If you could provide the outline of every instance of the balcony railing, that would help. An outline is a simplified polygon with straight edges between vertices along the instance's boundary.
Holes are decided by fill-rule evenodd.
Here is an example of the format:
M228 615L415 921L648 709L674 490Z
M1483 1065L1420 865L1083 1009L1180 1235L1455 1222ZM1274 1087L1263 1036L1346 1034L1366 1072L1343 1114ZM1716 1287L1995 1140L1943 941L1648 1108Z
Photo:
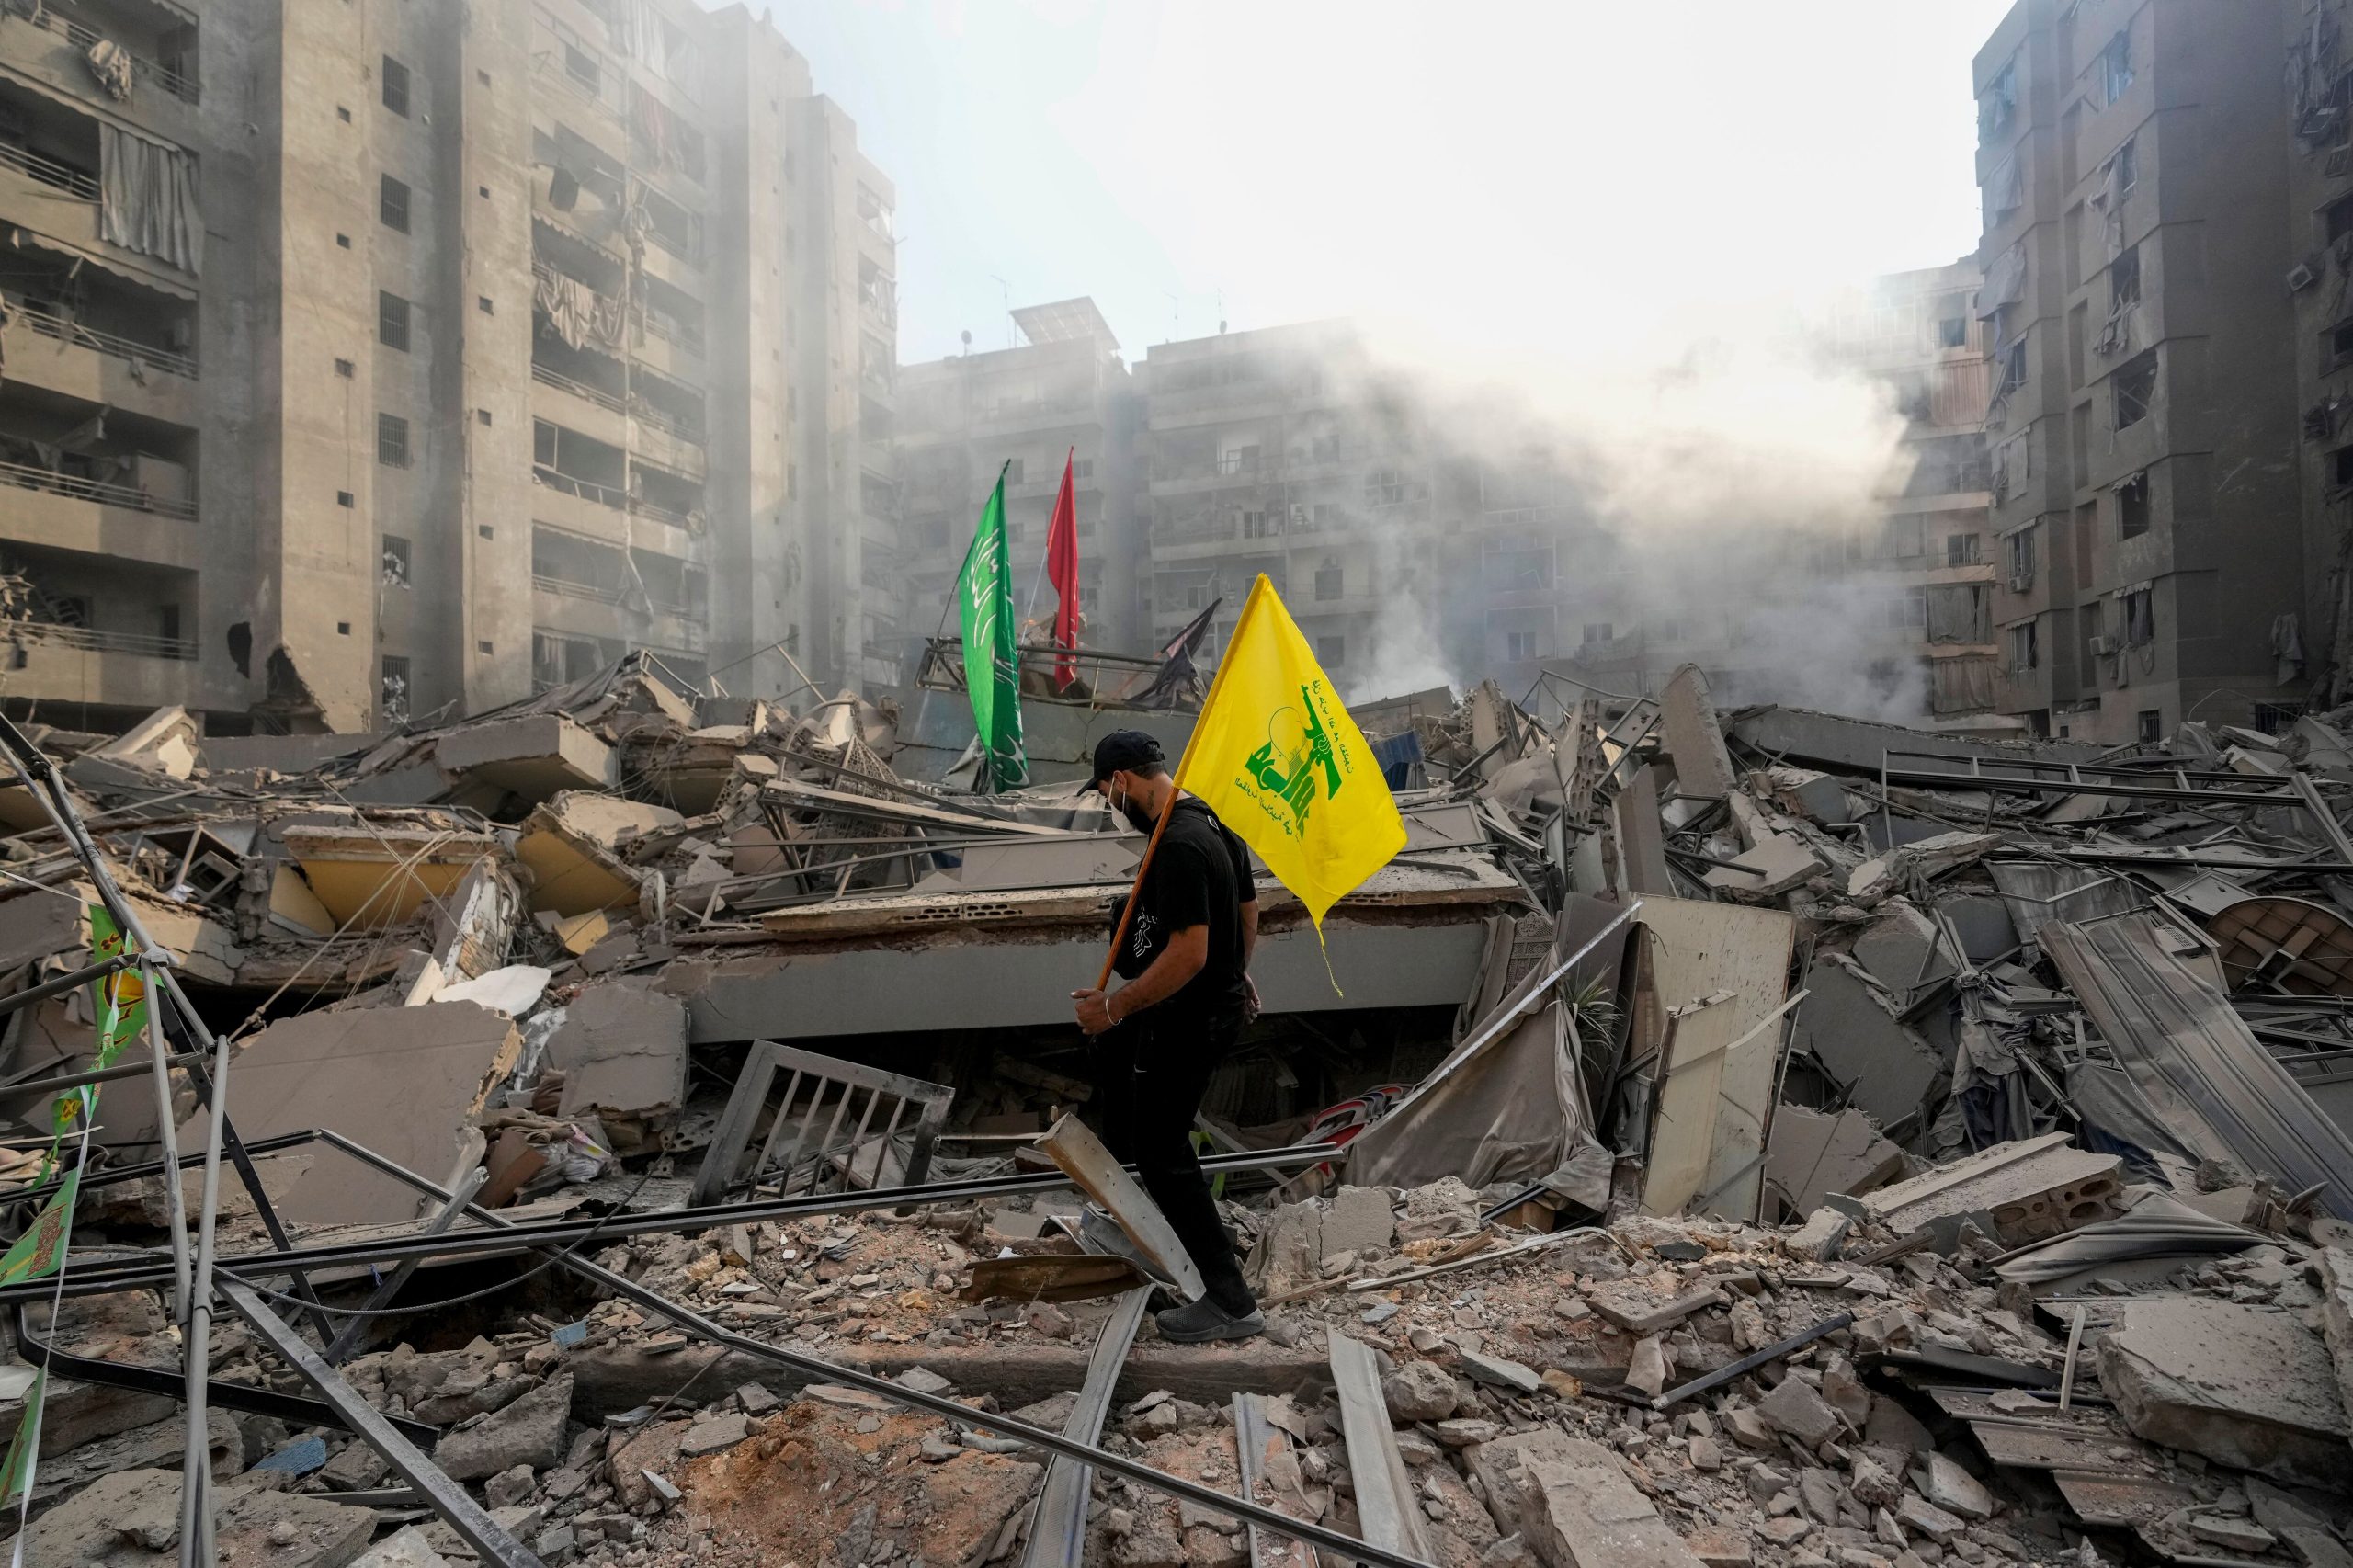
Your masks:
M190 640L101 631L83 627L34 621L8 622L3 628L7 641L17 643L39 643L101 653L110 653L191 662L198 657L197 644Z
M569 393L616 413L625 413L623 402L617 396L564 376L536 362L532 366L532 380Z
M198 510L195 502L156 496L131 487L100 482L20 463L0 463L0 483L99 504L190 520L197 519Z
M702 422L676 415L639 396L631 399L631 415L642 422L687 442L700 445L706 442Z
M100 199L99 181L96 176L15 145L0 142L0 165L19 170L40 183L63 191L85 201L96 203Z
M23 18L32 25L63 33L70 43L85 54L89 50L105 39L105 35L92 27L60 13L52 5L34 6ZM198 84L165 64L125 51L131 63L134 80L146 80L190 105L199 102Z
M535 482L564 494L616 509L623 509L628 498L622 490L575 478L546 465L535 463L533 472Z
M588 584L548 575L534 572L532 578L534 588L561 596L580 597L599 602L619 605L625 601L625 592L621 588Z
M705 339L699 328L661 313L641 308L635 313L636 322L650 335L678 346L699 357L705 353Z
M146 365L194 381L199 379L198 363L192 356L153 347L95 329L28 305L11 301L6 305L10 321L24 323L41 335L131 362Z

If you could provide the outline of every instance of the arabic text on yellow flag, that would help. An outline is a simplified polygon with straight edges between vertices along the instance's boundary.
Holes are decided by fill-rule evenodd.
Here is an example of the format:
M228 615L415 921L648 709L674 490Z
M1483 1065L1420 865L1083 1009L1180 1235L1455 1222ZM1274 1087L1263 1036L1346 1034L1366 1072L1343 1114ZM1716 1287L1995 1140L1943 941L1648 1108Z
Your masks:
M1319 931L1324 912L1390 860L1405 845L1406 834L1393 797L1359 729L1348 715L1267 578L1261 574L1251 590L1176 772L1176 786L1203 800L1307 908Z

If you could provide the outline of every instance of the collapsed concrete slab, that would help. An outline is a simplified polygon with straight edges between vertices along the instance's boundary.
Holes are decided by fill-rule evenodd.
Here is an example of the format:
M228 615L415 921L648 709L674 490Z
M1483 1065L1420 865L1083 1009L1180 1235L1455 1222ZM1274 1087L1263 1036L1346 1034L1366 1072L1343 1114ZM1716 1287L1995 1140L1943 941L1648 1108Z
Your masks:
M2046 1238L2120 1213L2121 1159L2073 1148L2068 1133L2057 1132L2029 1140L2005 1143L1865 1196L1862 1200L1869 1216L1903 1234L1914 1233L1937 1220L1977 1213L1990 1214L2002 1239L2014 1245Z
M665 808L576 791L560 793L535 809L525 824L516 847L517 858L533 873L529 907L567 916L636 904L641 895L642 878L617 852L620 846L641 834L678 824L680 816Z
M474 1003L455 1001L406 1008L368 1008L305 1014L275 1023L246 1040L235 1058L234 1124L245 1139L324 1128L342 1133L410 1169L438 1179L450 1171L467 1129L497 1082L513 1070L520 1054L521 1038L507 1016ZM275 1157L308 1165L277 1207L288 1221L312 1224L387 1222L409 1219L417 1211L414 1190L332 1151L314 1147ZM200 1109L181 1127L182 1148L201 1149L209 1134L209 1115Z
M2100 1384L2135 1436L2287 1483L2342 1491L2353 1486L2353 1430L2329 1352L2322 1338L2290 1314L2203 1297L2180 1296L2128 1301L2098 1346Z
M1785 1103L1776 1108L1769 1140L1766 1176L1768 1188L1796 1214L1809 1214L1821 1206L1824 1197L1833 1193L1859 1196L1901 1176L1906 1166L1904 1153L1881 1136L1868 1116L1851 1107L1834 1115Z
M623 1153L648 1141L647 1130L673 1117L686 1099L688 1074L688 1012L683 1002L658 990L651 978L616 978L585 987L565 1009L563 1021L548 1040L549 1065L564 1074L558 1115L597 1114Z
M450 896L481 858L497 850L492 835L448 827L353 821L347 825L322 822L285 825L278 835L300 866L310 890L339 925L364 930L381 930L406 922L425 902Z
M435 760L444 771L469 784L485 784L534 802L569 790L609 790L616 784L617 762L613 748L571 718L558 713L540 713L466 724L438 737L434 746Z

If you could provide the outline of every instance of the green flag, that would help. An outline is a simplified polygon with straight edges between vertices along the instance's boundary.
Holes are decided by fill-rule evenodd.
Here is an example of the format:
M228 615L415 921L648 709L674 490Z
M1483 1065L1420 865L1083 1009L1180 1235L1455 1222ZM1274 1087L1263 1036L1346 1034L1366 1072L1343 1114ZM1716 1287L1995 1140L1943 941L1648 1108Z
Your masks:
M81 1167L77 1165L66 1173L58 1189L25 1234L0 1255L0 1285L14 1286L54 1273L62 1267L69 1242L74 1210L77 1198Z
M1001 792L1028 781L1018 700L1018 655L1005 515L1005 473L1003 469L984 509L957 581L965 678L991 788Z
M37 1369L35 1379L24 1396L24 1405L17 1433L7 1451L5 1465L0 1465L0 1503L13 1504L32 1483L33 1462L38 1449L40 1426L45 1397L46 1366Z

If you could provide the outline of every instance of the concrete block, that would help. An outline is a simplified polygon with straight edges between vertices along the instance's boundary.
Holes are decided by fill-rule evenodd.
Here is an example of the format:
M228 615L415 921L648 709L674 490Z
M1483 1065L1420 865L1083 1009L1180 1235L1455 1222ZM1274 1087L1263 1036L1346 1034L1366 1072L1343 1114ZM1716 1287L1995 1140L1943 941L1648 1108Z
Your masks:
M2281 1482L2342 1491L2353 1489L2353 1430L2331 1357L2322 1337L2288 1314L2203 1297L2179 1296L2129 1301L2098 1347L2099 1381L2131 1432L2146 1439Z
M101 1477L33 1522L22 1540L22 1561L40 1565L100 1562L107 1568L165 1568L178 1562L180 1475L177 1471L133 1469ZM272 1564L272 1568L344 1568L367 1547L375 1522L371 1511L261 1487L228 1483L215 1489L216 1533L221 1557L228 1562Z
M1859 1195L1902 1176L1906 1167L1902 1151L1883 1137L1867 1114L1851 1107L1834 1115L1786 1103L1775 1108L1768 1153L1767 1183L1795 1213L1811 1214L1829 1193Z
M1672 1327L1699 1310L1723 1304L1725 1297L1713 1286L1700 1286L1664 1299L1643 1289L1643 1281L1631 1280L1597 1286L1586 1297L1593 1311L1623 1331L1638 1335L1655 1335Z
M1388 1193L1381 1188L1349 1186L1340 1187L1332 1197L1330 1207L1322 1219L1321 1244L1325 1259L1345 1252L1361 1254L1372 1248L1391 1246L1396 1237L1396 1227Z
M501 1409L445 1435L436 1449L433 1459L453 1480L484 1480L521 1463L540 1471L552 1468L563 1459L564 1428L571 1413L573 1381L567 1374L551 1380Z
M1844 1428L1840 1416L1811 1385L1791 1375L1774 1387L1755 1407L1765 1423L1812 1449L1839 1434Z
M2047 1238L2120 1212L2121 1159L2073 1148L2064 1131L2001 1144L1864 1196L1862 1202L1870 1217L1904 1235L1916 1233L1937 1220L1983 1212L1991 1214L2000 1238L2013 1246Z

